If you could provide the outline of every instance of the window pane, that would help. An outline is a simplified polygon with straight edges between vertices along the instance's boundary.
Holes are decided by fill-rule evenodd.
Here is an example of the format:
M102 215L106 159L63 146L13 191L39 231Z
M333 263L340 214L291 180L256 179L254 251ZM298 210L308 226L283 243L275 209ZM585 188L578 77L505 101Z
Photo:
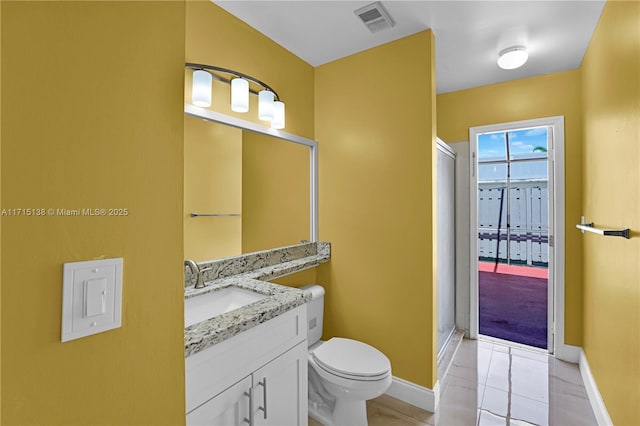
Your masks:
M511 179L512 185L516 186L518 181L548 181L548 161L546 160L539 160L515 162L511 163Z
M478 182L506 182L507 176L507 168L506 163L500 163L496 164L478 164Z
M506 160L506 141L505 132L500 133L482 134L478 136L478 162L488 161Z
M547 136L548 130L545 126L539 128L525 129L509 132L509 150L511 159L547 158Z
M505 263L507 259L507 233L506 228L499 229L500 231L493 229L485 229L479 228L478 241L478 255L480 261L495 261L496 257Z
M506 187L499 187L495 185L478 188L478 227L481 229L504 229L506 232L507 222L507 212Z

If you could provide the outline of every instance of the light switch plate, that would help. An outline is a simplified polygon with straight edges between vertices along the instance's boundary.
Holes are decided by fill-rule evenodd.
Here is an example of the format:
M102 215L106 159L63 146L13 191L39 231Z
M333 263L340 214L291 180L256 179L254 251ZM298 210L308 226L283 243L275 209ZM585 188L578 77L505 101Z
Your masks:
M62 343L67 341L121 327L122 293L122 281L123 259L119 258L99 260L65 263L63 270Z
M92 317L104 314L106 311L107 283L107 278L97 278L95 279L89 279L84 281L84 317Z

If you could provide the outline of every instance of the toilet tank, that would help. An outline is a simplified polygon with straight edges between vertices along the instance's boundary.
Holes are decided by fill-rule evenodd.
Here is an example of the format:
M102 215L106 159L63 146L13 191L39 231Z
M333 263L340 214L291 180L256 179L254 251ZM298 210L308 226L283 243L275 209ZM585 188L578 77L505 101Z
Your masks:
M323 318L324 296L325 292L324 288L318 285L307 285L299 287L299 289L309 291L311 292L312 296L311 300L307 304L308 332L308 347L319 341L322 335L323 323Z

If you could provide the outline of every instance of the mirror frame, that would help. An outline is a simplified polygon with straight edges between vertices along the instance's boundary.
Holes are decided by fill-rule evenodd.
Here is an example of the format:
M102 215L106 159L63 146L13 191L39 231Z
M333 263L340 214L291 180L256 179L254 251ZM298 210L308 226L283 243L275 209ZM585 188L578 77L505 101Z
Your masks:
M258 124L231 116L207 109L198 107L189 103L185 103L184 111L185 115L199 118L204 120L218 123L264 135L271 136L289 142L307 146L309 149L310 173L310 242L318 242L318 145L317 141L283 131L274 129Z

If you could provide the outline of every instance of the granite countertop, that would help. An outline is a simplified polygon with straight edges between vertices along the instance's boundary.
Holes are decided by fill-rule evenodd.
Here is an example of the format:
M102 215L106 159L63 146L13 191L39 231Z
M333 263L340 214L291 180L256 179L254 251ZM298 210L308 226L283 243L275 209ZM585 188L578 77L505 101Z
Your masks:
M189 285L185 289L185 299L195 297L234 286L269 296L240 308L197 323L185 328L185 357L187 357L280 315L309 301L312 296L309 292L268 282L267 281L320 265L330 260L330 245L326 243L304 243L304 244L243 255L199 264L202 269L213 266L220 270L232 269L232 273L218 274L223 276L206 282L206 288L196 289L191 285L191 276L185 272L185 282Z

